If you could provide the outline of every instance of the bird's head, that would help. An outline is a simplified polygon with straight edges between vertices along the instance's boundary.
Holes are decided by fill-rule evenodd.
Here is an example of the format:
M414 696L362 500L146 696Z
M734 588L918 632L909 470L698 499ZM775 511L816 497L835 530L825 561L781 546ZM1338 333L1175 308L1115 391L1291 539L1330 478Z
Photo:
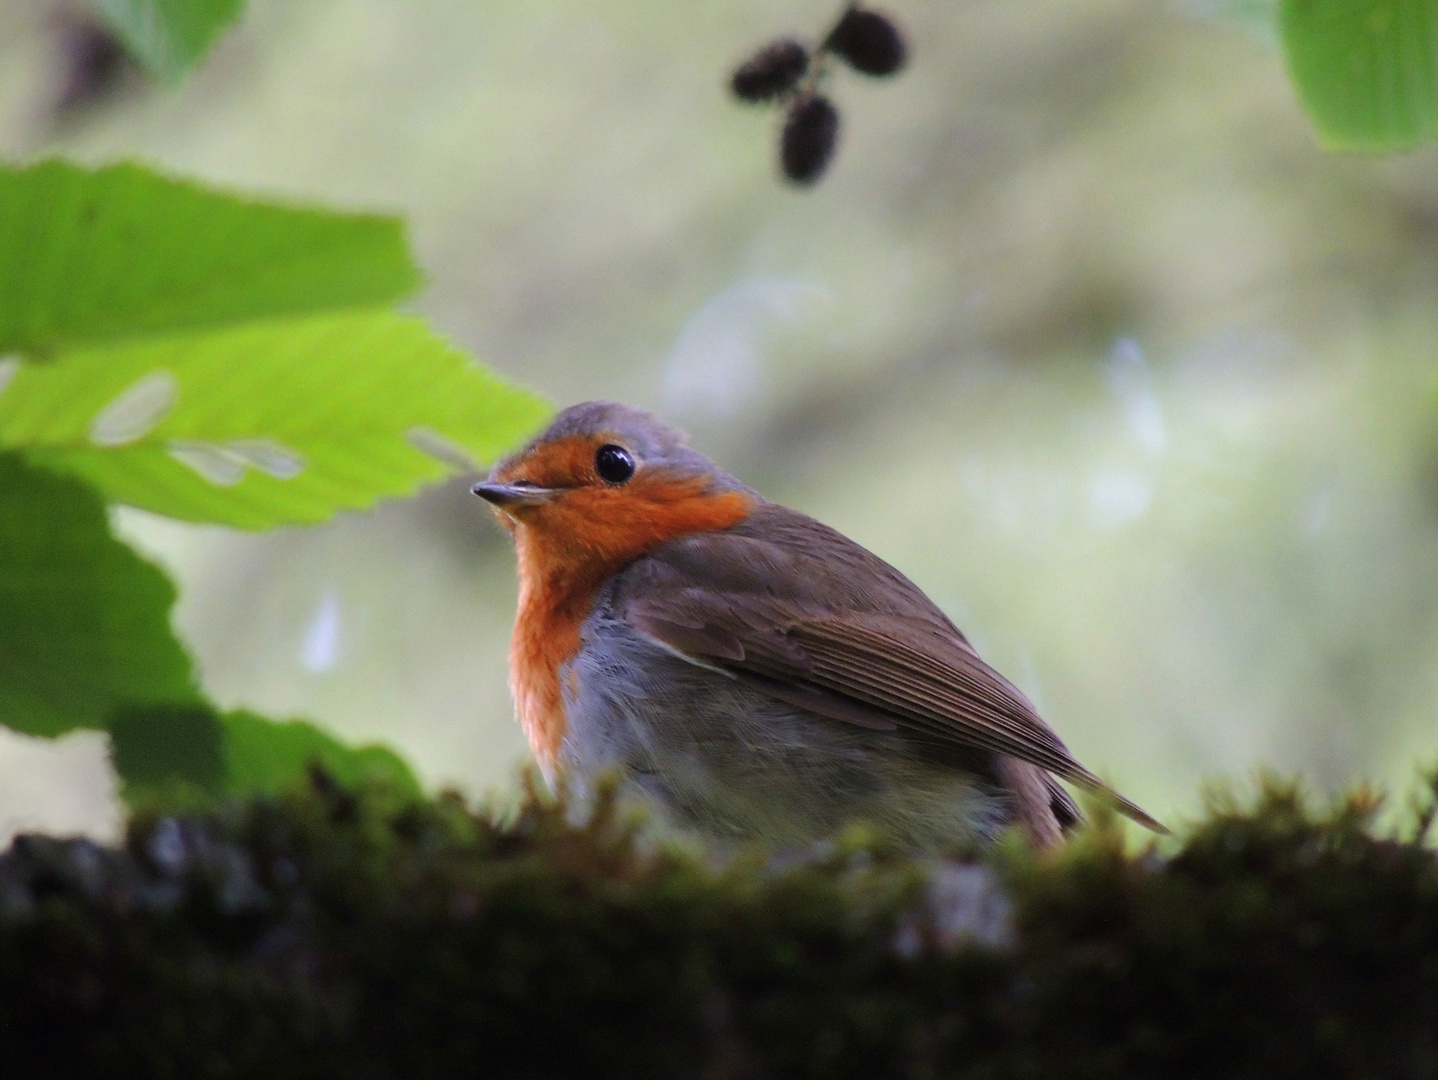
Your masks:
M501 522L525 544L536 545L562 558L587 562L622 563L675 536L727 527L744 518L758 500L753 492L688 445L686 436L643 411L613 402L589 402L563 410L546 431L514 455L498 463L487 480L473 487L474 493L492 504Z

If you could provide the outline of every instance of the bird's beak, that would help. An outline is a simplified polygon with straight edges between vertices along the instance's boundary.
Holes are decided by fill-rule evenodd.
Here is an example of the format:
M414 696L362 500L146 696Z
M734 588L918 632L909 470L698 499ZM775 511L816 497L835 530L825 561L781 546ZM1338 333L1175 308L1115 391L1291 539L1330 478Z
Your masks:
M561 493L562 489L541 487L525 481L509 483L498 483L484 482L474 485L471 490L476 495L497 507L504 508L512 508L538 505L548 502Z

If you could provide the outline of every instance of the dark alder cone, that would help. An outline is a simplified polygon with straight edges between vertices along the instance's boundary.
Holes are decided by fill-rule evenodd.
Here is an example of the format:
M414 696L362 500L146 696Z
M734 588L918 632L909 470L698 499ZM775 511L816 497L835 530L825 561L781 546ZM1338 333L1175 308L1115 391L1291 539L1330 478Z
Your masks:
M813 183L823 174L833 156L839 124L839 116L836 109L826 98L816 95L805 95L796 99L789 108L781 138L781 160L784 173L791 181L801 184Z
M731 78L731 89L736 96L745 101L760 102L772 100L791 91L806 72L809 62L808 52L803 45L793 39L778 39L766 46L736 70Z
M843 58L858 71L872 76L886 76L898 71L905 63L907 52L903 38L895 25L887 16L851 6L845 13L824 42L823 49Z
M121 87L133 64L114 35L100 23L87 20L63 19L57 26L62 62L55 111L59 114L75 113L100 102Z

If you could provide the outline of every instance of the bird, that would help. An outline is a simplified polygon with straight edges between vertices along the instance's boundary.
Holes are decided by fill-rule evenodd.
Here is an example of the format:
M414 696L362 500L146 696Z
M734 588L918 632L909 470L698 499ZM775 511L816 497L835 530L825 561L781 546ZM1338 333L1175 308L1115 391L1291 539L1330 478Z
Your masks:
M920 854L987 846L1014 829L1040 848L1056 846L1083 816L1062 780L1088 791L1153 832L1167 832L1161 824L1078 762L1021 691L985 662L951 620L907 577L857 543L813 518L768 500L690 446L687 435L640 409L596 400L563 409L543 432L472 486L514 538L520 586L509 656L511 694L528 742L547 781L583 795L604 775L616 776L622 793L650 805L663 827L724 850L754 843L792 852L833 840L854 823L866 822L902 851Z

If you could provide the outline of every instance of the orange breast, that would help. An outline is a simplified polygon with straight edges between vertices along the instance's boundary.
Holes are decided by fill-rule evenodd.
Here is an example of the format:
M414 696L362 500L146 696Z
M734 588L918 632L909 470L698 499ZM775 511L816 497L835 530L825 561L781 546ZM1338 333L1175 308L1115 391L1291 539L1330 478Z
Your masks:
M520 586L519 607L510 653L510 686L529 743L545 773L552 776L567 729L559 672L581 648L581 628L591 612L597 593L612 575L661 542L690 533L727 528L747 517L754 500L741 492L710 493L703 478L676 480L656 477L641 483L622 488L576 488L551 504L526 512L515 528Z
M549 580L521 573L519 607L510 650L510 690L528 742L546 775L551 777L566 728L559 671L580 649L582 624L588 615L595 590L565 595ZM520 532L520 550L525 546Z

